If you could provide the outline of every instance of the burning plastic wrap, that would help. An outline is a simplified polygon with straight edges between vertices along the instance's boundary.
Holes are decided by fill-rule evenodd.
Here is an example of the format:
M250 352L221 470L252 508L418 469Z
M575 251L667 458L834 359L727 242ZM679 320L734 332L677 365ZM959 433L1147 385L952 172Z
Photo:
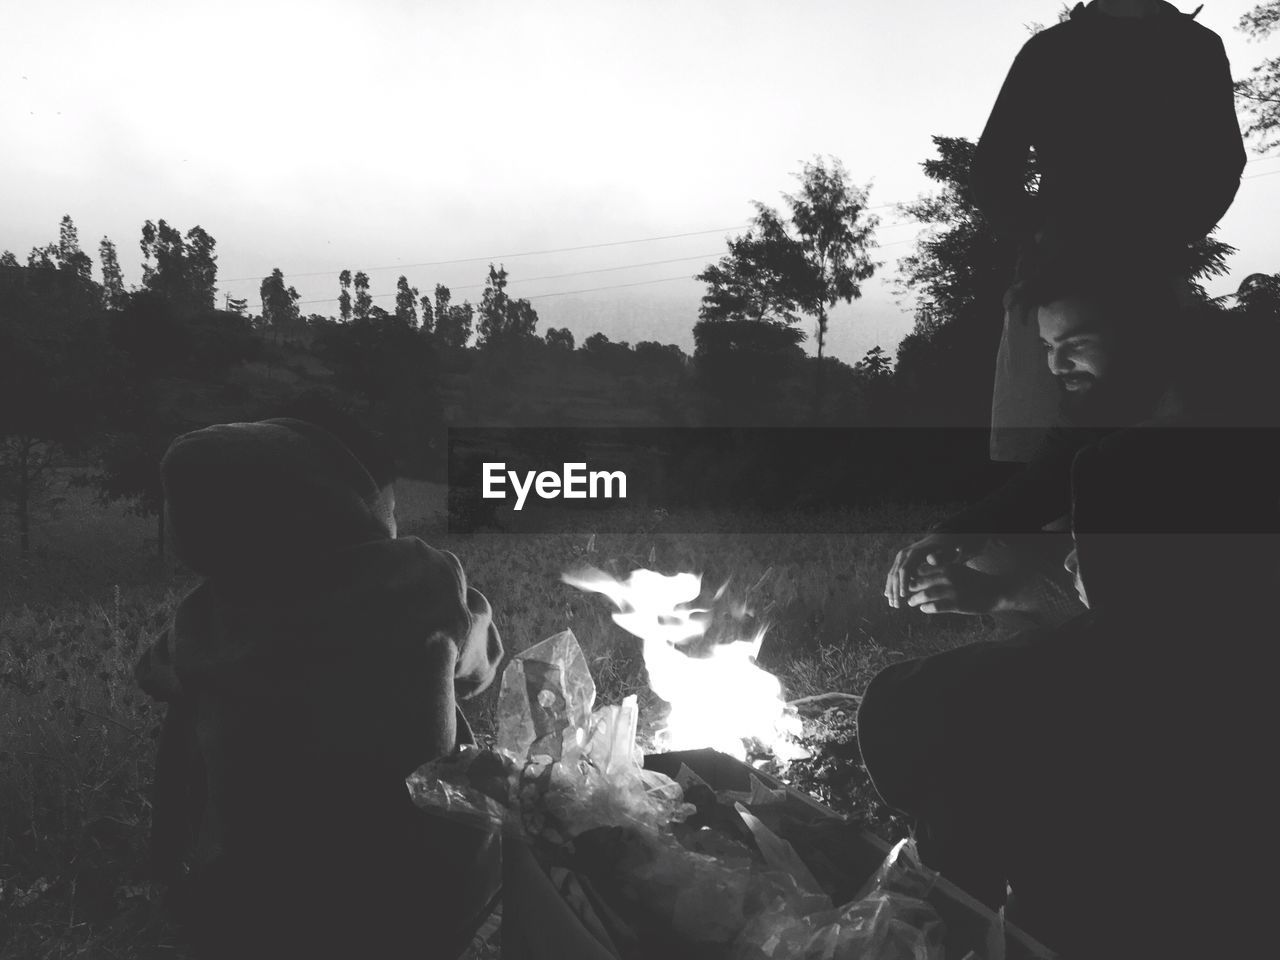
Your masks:
M515 656L504 671L499 701L499 726L497 750L519 770L516 794L525 833L562 843L586 830L605 825L627 825L654 831L689 813L679 786L668 777L644 769L636 744L638 709L636 697L628 697L619 705L592 710L596 690L580 648L571 631L562 632Z
M911 857L912 850L900 845L858 900L837 909L793 847L773 831L787 796L752 777L750 793L718 794L685 766L675 780L645 768L636 744L637 698L593 710L595 687L573 633L565 631L515 656L504 671L499 699L499 731L495 751L467 748L451 759L428 765L409 779L410 792L419 804L457 817L506 817L506 825L530 841L568 911L621 957L660 955L670 960L686 956L730 960L842 960L859 957L941 960L941 923L923 899L931 880Z
M924 900L935 877L919 864L912 841L900 841L859 897L840 908L799 917L785 911L775 911L757 918L743 936L738 956L743 960L751 959L781 960L944 960L944 924L934 908Z
M479 825L501 826L504 820L506 786L509 766L499 756L471 745L461 747L455 755L426 763L405 779L410 795L417 806L442 816Z
M544 758L546 762L558 761L575 747L579 747L590 724L596 689L584 656L572 632L564 631L537 644L512 658L503 673L499 697L499 728L497 750L519 765Z

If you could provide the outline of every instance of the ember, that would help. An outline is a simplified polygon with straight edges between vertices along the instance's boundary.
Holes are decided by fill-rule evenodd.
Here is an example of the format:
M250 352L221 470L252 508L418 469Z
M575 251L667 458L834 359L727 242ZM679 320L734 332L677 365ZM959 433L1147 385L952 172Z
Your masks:
M780 681L755 663L766 633L762 627L751 636L712 644L703 656L693 656L686 650L706 633L712 610L691 606L702 592L701 577L687 572L668 576L646 569L636 570L623 582L598 569L590 568L561 578L581 590L605 594L617 606L613 621L643 641L643 653L651 690L669 704L670 710L658 739L658 750L667 751L710 747L741 760L747 758L747 742L758 743L784 763L807 755L794 739L801 733L800 721L783 700Z

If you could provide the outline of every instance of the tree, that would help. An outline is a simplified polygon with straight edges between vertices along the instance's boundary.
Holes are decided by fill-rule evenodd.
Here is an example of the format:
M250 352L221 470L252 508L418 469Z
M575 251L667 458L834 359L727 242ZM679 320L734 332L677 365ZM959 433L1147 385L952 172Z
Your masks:
M548 346L556 349L571 352L575 349L575 340L571 331L567 328L549 328L545 334L545 340Z
M359 320L368 318L372 305L372 298L369 292L369 277L362 271L354 274L354 287L356 292L354 310L354 317Z
M435 290L435 332L440 342L446 347L453 349L461 349L467 346L472 334L474 313L474 307L467 301L459 305L451 305L451 292L445 285L436 285Z
M296 333L299 325L300 313L297 304L299 293L291 286L286 287L281 269L277 267L260 285L263 321L273 332L277 341Z
M395 303L395 316L398 321L411 328L416 328L418 323L417 312L418 289L410 286L405 276L401 275L397 282L397 291Z
M149 220L143 225L140 245L143 255L143 287L167 300L176 308L184 312L213 311L215 302L216 272L215 240L199 226L194 227L184 236L162 219L156 225Z
M790 236L776 211L760 203L755 203L756 212L748 233L727 242L728 252L719 262L708 267L694 278L708 285L699 310L699 318L705 320L740 320L747 319L793 324L799 320L800 280L807 270L801 245Z
M432 305L432 301L430 295L421 295L420 302L422 314L421 319L421 328L426 334L431 334L434 329L434 315Z
M374 306L367 317L356 317L348 323L327 324L318 329L313 349L333 370L336 383L356 392L363 400L368 417L389 438L408 465L420 470L433 470L439 465L431 460L430 452L441 453L440 430L443 424L443 413L438 390L437 355L431 338L424 337L383 309Z
M861 283L872 276L879 264L869 258L878 218L867 213L867 189L850 185L844 166L838 159L817 157L802 167L799 192L783 195L790 212L785 220L773 209L758 202L749 233L728 242L729 252L722 260L697 276L710 287L700 309L701 322L753 320L792 324L805 314L816 320L817 359L813 410L816 419L822 413L825 378L823 358L830 309L841 301L849 303L861 296Z
M340 292L339 301L339 311L340 319L343 323L350 321L352 314L352 304L350 290L352 282L351 270L345 269L339 273Z
M839 302L849 303L861 297L861 283L872 277L879 264L871 260L868 254L874 243L874 231L879 221L874 215L866 216L868 189L850 185L846 169L838 159L830 158L830 164L817 157L797 175L801 182L799 193L784 195L791 209L791 221L808 266L798 299L801 309L817 319L817 361L815 410L821 412L824 380L823 351L828 322L828 310Z
M56 266L23 269L5 260L6 272L13 272L0 287L0 496L13 504L22 555L29 553L32 509L66 452L82 450L118 382L118 368L100 312L101 294L96 285L86 281L73 258L64 269Z
M450 307L451 297L451 292L448 287L441 284L437 284L434 289L435 302L434 309L434 314L438 323L441 318L447 317Z
M70 215L63 215L60 224L58 250L58 263L61 269L68 270L84 283L91 283L92 260L79 248L78 232Z
M503 267L496 268L490 263L488 277L477 312L479 318L477 326L480 346L486 346L508 338L531 337L535 335L538 314L527 299L512 300L506 292L508 274Z
M899 344L894 375L900 394L900 408L913 420L937 426L950 425L978 426L989 424L994 362L1000 338L1004 295L1013 279L1016 248L1000 240L976 206L968 183L976 144L965 138L936 136L932 139L937 155L921 164L926 177L940 186L939 192L899 206L899 213L922 224L927 231L917 239L915 251L898 261L899 290L915 295L913 331ZM1190 245L1184 274L1200 297L1206 296L1196 280L1223 274L1231 247L1211 237ZM1029 162L1024 174L1028 190L1036 183L1035 163Z
M745 319L732 320L700 320L694 327L695 350L694 363L698 381L706 400L713 422L721 424L757 425L786 422L790 418L788 409L781 401L781 385L805 358L800 344L806 336L796 326Z
M881 346L877 345L866 352L861 360L855 365L855 369L859 370L870 377L877 378L889 375L892 368L892 363Z
M1264 60L1253 68L1248 78L1238 81L1235 86L1236 97L1249 121L1244 133L1259 140L1259 152L1266 153L1280 145L1280 137L1276 136L1280 128L1280 55ZM1237 28L1255 39L1265 39L1280 27L1280 0L1265 0L1243 15L1237 23Z
M104 235L99 244L99 255L102 274L103 305L109 309L120 309L124 304L127 295L125 289L116 249L112 241Z
M1238 312L1272 321L1280 326L1280 273L1270 275L1259 273L1248 275L1241 283L1234 295L1235 303L1233 309Z

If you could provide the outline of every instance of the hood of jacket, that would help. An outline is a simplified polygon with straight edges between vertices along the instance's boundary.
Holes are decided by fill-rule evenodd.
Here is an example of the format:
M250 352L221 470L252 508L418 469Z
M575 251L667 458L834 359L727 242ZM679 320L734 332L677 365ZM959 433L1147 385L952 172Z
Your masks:
M277 579L295 565L321 553L370 541L390 539L390 533L377 508L379 488L354 455L332 433L300 420L278 419L251 423L220 424L183 435L171 444L160 465L166 509L175 552L190 568L218 582L250 582Z

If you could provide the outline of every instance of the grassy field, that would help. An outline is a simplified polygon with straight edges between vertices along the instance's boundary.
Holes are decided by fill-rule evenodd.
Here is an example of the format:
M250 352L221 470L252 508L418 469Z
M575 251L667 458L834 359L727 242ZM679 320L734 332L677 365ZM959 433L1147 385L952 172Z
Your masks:
M182 958L147 879L148 794L161 711L133 686L132 667L141 649L162 629L179 598L195 583L189 573L155 555L155 522L94 505L85 491L67 486L57 511L34 531L32 556L21 561L11 541L0 545L0 958ZM700 572L710 584L763 582L758 598L771 625L760 662L782 678L789 698L830 691L859 693L878 668L891 661L989 635L991 624L969 619L928 618L887 608L881 596L884 569L904 537L874 530L923 528L934 516L922 511L855 518L868 533L795 533L835 528L829 517L735 520L747 533L681 534L676 519L656 514L637 515L631 532L595 536L590 534L522 535L497 533L451 536L443 532L443 487L409 482L397 491L402 534L416 533L460 556L472 584L489 596L508 652L517 652L566 627L573 629L589 659L603 703L646 691L638 643L611 622L606 601L560 584L561 571L586 563L623 572L635 566ZM868 796L845 731L836 734L823 759L802 770L797 780L836 807L855 812ZM492 731L496 686L466 709L480 732ZM847 516L839 529L859 529Z

